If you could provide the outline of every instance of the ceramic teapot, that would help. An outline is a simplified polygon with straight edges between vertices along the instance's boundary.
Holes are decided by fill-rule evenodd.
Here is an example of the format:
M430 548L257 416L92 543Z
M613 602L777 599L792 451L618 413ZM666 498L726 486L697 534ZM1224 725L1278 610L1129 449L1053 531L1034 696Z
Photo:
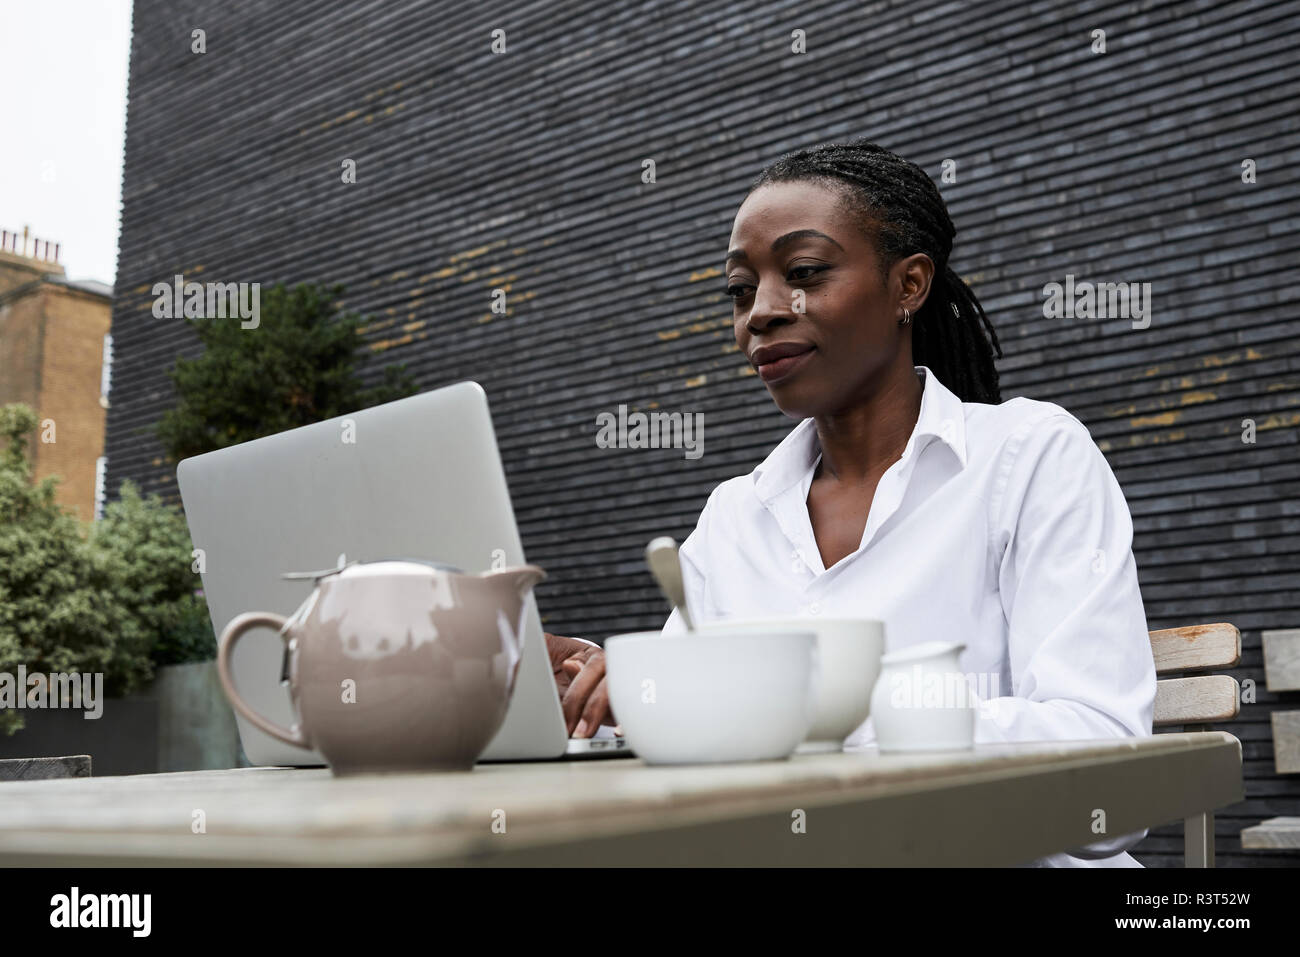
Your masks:
M315 589L290 618L262 611L240 614L227 625L218 642L217 668L222 685L234 708L261 730L291 744L320 751L335 774L471 768L503 723L521 656L525 601L532 587L547 576L532 564L474 575L430 561L394 560L352 563L332 571L285 576L316 578ZM275 627L286 645L284 670L298 722L285 729L254 711L238 694L231 675L231 655L239 638L253 627Z

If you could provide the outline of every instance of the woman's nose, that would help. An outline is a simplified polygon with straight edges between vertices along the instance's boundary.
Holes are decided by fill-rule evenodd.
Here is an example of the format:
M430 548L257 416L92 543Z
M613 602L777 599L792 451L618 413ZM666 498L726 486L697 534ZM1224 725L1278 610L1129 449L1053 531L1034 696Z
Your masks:
M760 282L754 293L754 300L746 323L752 334L760 333L770 327L796 321L796 291L783 282ZM799 295L800 303L803 295Z
M778 327L783 324L793 322L795 318L791 313L788 305L783 308L762 308L756 303L755 307L750 312L746 321L746 327L751 335L758 335L773 327Z

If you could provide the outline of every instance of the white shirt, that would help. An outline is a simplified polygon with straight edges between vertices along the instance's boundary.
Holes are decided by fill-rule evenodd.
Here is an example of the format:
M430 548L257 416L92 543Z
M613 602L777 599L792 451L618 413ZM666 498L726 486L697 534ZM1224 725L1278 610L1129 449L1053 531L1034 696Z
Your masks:
M1018 397L996 405L961 402L926 366L915 366L924 383L920 415L903 453L878 482L859 548L825 569L805 504L821 453L814 420L805 418L752 472L717 485L680 551L687 602L697 619L800 615L871 618L885 621L887 651L938 639L965 642L960 668L988 693L977 705L976 742L1114 738L1151 735L1156 677L1132 550L1132 524L1126 500L1106 460L1079 419L1055 403ZM1035 861L1035 866L1141 866L1125 851L1147 835L1145 830ZM843 743L846 751L875 746L870 718ZM681 633L685 627L674 609L662 633Z

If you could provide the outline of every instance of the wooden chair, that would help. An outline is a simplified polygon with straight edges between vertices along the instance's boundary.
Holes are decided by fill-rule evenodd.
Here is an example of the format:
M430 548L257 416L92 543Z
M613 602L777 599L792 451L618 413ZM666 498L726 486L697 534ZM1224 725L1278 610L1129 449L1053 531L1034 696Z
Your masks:
M1172 677L1158 680L1154 705L1153 730L1180 724L1187 731L1209 731L1213 723L1236 718L1240 709L1240 687L1235 678L1227 675L1199 675L1190 677ZM1156 630L1149 633L1157 676L1236 666L1241 656L1240 630L1228 622ZM1214 867L1214 812L1207 811L1184 820L1185 867Z

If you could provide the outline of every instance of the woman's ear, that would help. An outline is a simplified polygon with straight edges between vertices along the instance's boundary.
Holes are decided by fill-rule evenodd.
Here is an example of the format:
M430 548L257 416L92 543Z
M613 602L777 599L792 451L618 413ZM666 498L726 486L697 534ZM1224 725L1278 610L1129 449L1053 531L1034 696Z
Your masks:
M899 309L907 308L915 316L920 310L927 299L932 286L935 273L935 266L929 256L923 253L916 253L899 261L896 267L899 271L900 295Z

